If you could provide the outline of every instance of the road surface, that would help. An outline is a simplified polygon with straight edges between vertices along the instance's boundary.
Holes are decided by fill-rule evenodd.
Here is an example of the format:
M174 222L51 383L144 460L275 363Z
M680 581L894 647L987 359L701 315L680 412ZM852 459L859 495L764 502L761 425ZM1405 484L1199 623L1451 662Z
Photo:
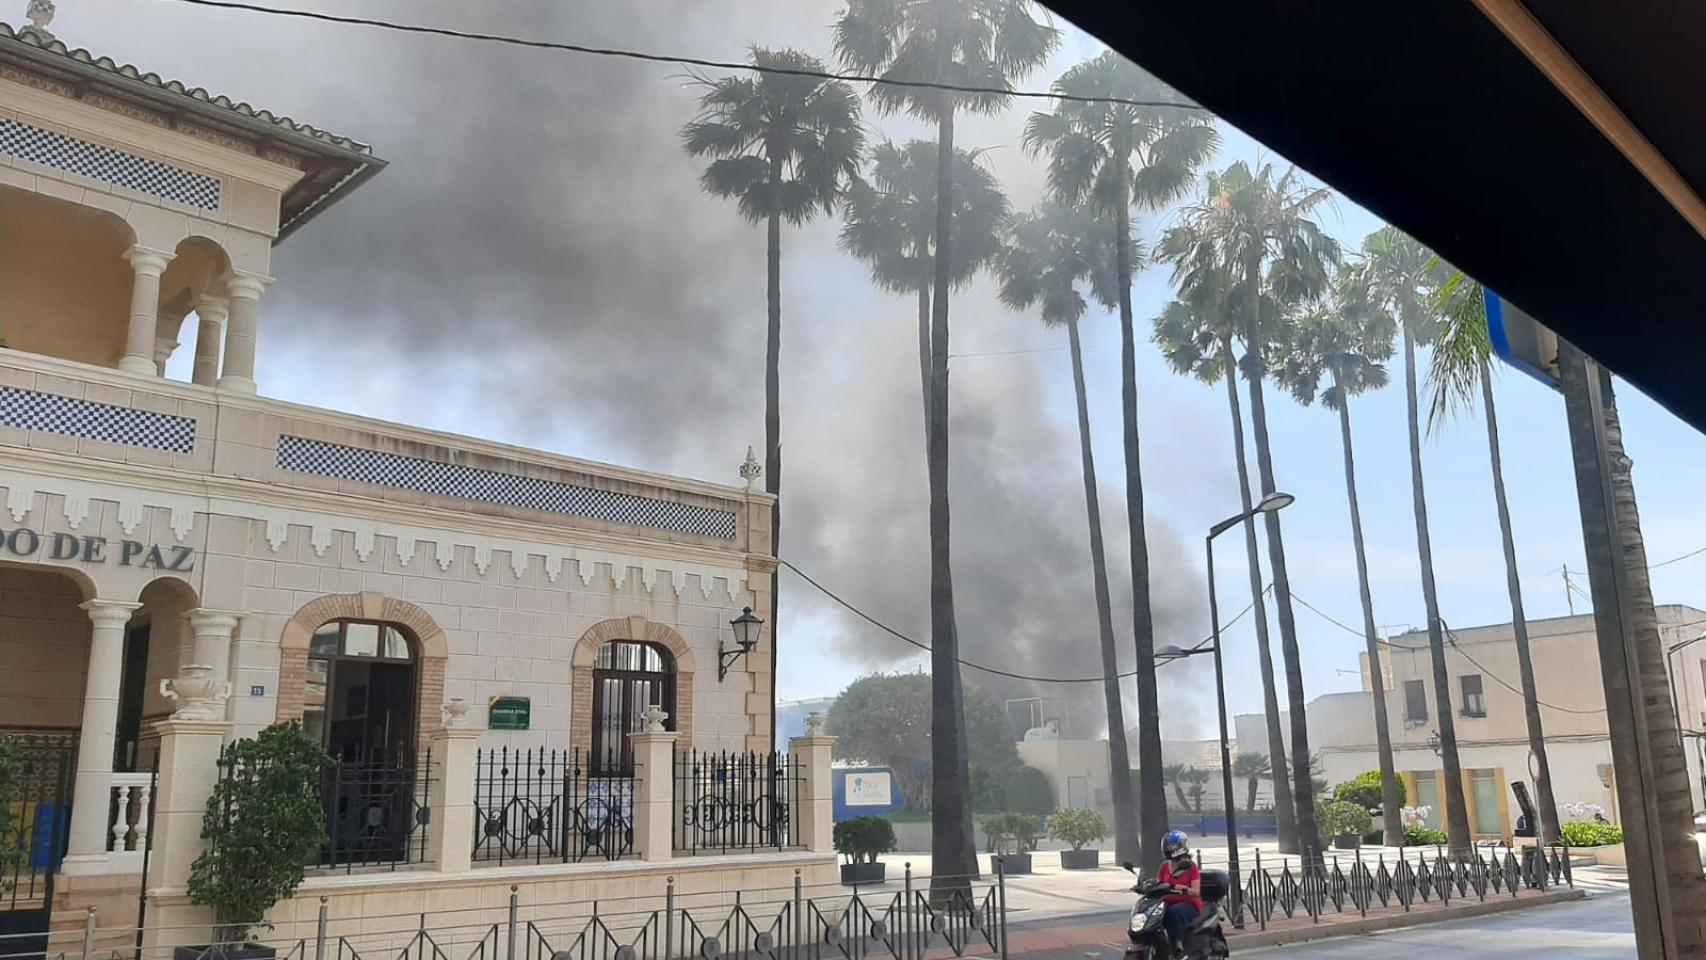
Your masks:
M1352 937L1291 946L1236 952L1234 956L1275 960L1350 960L1367 957L1382 960L1501 960L1512 957L1543 957L1549 960L1634 960L1636 954L1627 894L1600 893L1590 899L1572 903L1514 911L1481 918L1417 927L1374 935Z

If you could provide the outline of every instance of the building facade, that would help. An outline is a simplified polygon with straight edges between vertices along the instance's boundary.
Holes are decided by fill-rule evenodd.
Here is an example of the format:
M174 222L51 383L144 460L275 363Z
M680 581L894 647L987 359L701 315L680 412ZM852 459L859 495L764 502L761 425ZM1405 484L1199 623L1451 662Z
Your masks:
M1533 794L1534 784L1516 648L1511 624L1501 624L1452 630L1445 654L1463 775L1463 790L1473 834L1478 838L1511 837L1518 812L1510 784L1521 782ZM1599 805L1614 822L1618 817L1615 780L1594 622L1591 614L1528 621L1528 630L1555 801ZM1386 698L1396 767L1404 782L1407 804L1430 807L1429 823L1437 828L1444 822L1444 773L1436 750L1439 709L1433 685L1427 632L1413 630L1389 638L1382 648L1382 681L1376 689L1364 654L1362 671L1366 690ZM1658 606L1661 638L1670 655L1674 694L1685 735L1696 809L1701 808L1701 727L1706 724L1706 644L1692 644L1706 633L1706 611L1680 605ZM1333 784L1378 767L1371 709L1362 725L1342 727L1362 735L1321 748L1325 777Z
M173 718L220 723L225 742L295 719L341 764L423 772L448 728L476 730L469 758L508 748L560 752L587 778L632 776L648 712L680 752L769 751L774 745L768 635L753 655L739 655L731 624L744 614L772 620L772 497L754 488L755 464L729 463L733 485L670 477L267 399L256 377L256 332L266 321L272 248L386 166L367 145L70 48L43 30L0 27L0 414L0 733L45 750L62 743L69 768L54 810L69 811L59 894L129 888L132 905L146 832L151 770ZM180 350L194 353L191 383L165 379L166 363ZM157 892L164 903L182 895L170 877Z

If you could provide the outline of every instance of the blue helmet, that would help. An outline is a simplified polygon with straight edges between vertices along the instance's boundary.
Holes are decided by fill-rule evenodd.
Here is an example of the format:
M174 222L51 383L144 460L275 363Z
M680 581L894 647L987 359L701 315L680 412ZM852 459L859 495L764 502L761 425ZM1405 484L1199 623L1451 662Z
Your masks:
M1187 835L1181 831L1173 830L1164 835L1162 845L1163 858L1168 861L1173 861L1189 856L1189 840Z

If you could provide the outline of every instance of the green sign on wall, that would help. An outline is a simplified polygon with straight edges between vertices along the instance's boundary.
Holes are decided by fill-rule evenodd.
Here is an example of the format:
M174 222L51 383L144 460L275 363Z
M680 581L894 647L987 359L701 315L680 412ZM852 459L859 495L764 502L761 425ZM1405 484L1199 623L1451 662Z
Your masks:
M490 700L488 718L488 728L494 730L526 730L530 728L531 705L529 697L499 696Z

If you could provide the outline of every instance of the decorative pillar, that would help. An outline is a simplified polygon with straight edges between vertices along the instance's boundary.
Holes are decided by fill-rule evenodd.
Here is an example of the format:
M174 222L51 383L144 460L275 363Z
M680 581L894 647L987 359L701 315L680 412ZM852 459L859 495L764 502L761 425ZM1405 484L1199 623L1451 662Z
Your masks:
M178 341L172 338L157 336L155 343L154 361L156 375L163 377L170 357L179 345Z
M181 895L187 886L193 864L206 847L201 837L203 813L219 778L218 762L231 723L181 718L182 709L170 718L152 725L159 735L159 779L155 796L153 842L148 877L148 894ZM185 904L151 908L144 945L147 949L171 944L171 938L185 936L181 928L212 923L212 909Z
M799 765L800 775L798 805L800 837L809 852L832 852L833 811L832 748L836 738L824 734L824 716L814 711L807 716L807 735L789 740L790 758Z
M195 309L198 319L196 346L192 378L193 383L210 387L216 384L220 364L221 338L227 315L229 302L226 298L204 294L195 299Z
M654 705L645 712L645 731L631 736L637 783L633 803L634 847L646 862L670 861L673 853L674 795L674 747L678 734L663 727L669 714Z
M223 370L218 380L219 389L251 394L256 392L254 373L259 297L272 282L271 278L249 273L233 272L226 277L225 284L229 299Z
M108 820L126 625L141 604L97 599L80 604L92 622L70 825L68 853L62 870L69 875L105 873L107 860Z
M440 873L461 873L471 870L472 839L475 835L475 797L477 744L483 730L466 726L467 704L460 701L445 708L445 725L430 737L431 756L438 767L429 788L429 855Z
M193 635L193 643L191 663L209 665L216 680L230 681L231 642L242 614L232 611L203 608L186 611L184 616L190 627Z
M119 363L119 369L140 375L157 376L155 360L157 315L159 304L160 278L174 254L133 244L123 255L133 268L133 283L125 352Z

